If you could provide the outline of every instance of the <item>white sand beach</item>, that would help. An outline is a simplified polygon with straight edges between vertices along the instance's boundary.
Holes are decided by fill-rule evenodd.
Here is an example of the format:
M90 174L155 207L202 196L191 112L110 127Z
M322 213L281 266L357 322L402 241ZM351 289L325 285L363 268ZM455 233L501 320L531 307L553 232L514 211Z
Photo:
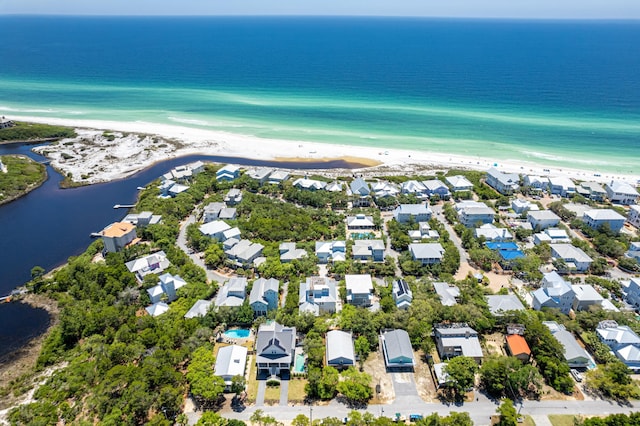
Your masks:
M370 166L357 172L361 173L381 175L385 174L418 173L428 170L444 170L461 168L485 171L496 164L489 158L477 158L422 151L412 151L366 147L261 138L255 136L235 134L180 126L142 122L126 122L68 119L29 116L11 117L23 121L69 126L77 128L78 138L61 140L57 145L39 147L35 150L50 158L53 166L65 174L71 174L73 181L85 183L96 183L126 177L159 161L194 154L224 156L265 160L300 161L342 159ZM506 172L555 176L565 176L580 180L607 182L613 179L621 180L634 184L640 179L640 175L626 175L606 173L599 174L592 170L550 168L544 165L513 159L497 163L497 168ZM110 138L104 135L105 131L114 133Z

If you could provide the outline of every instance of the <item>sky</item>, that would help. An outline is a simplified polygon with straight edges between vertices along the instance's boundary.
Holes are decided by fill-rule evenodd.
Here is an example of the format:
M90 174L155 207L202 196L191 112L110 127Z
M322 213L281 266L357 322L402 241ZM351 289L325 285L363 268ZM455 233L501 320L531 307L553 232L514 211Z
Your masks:
M329 15L402 16L480 18L553 19L640 19L640 0L0 0L0 14L109 15Z

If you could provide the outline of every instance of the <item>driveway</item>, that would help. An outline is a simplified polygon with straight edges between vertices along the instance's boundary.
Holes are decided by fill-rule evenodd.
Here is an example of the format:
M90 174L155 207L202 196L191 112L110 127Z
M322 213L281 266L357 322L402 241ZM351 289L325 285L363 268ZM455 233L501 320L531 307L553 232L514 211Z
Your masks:
M194 264L205 270L207 278L210 282L216 281L214 282L223 283L229 278L207 268L202 259L200 258L198 253L193 253L191 249L187 246L186 231L187 226L196 222L195 216L191 215L181 223L177 243L178 247L190 257Z
M288 398L289 380L281 380L280 385L280 400L279 404L282 406L286 406L288 403Z
M402 397L413 396L418 396L418 394L414 377L414 373L410 372L398 372L394 373L391 373L392 377L392 381L396 398Z
M266 385L267 380L258 380L258 387L255 406L258 407L263 406L265 397Z

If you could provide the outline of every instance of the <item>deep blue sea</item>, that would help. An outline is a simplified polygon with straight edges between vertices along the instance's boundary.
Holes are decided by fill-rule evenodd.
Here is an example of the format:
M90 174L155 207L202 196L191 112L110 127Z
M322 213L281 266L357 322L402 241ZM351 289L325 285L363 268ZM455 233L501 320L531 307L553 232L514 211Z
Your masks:
M169 123L271 138L452 153L491 159L529 161L552 166L638 174L640 168L640 22L452 20L397 18L202 17L185 18L47 17L0 16L0 113L10 117L29 116Z

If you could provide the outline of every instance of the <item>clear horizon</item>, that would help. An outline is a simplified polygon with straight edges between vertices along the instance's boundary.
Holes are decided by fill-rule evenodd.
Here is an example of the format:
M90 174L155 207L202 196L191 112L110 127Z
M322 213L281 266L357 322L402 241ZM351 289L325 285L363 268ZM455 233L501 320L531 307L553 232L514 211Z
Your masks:
M109 2L90 0L22 0L18 2L7 0L0 0L0 15L56 15L101 16L294 16L405 17L428 18L567 20L640 20L640 2L633 0L609 0L605 2L598 0L541 0L522 4L511 0L486 0L482 3L475 0L453 0L443 3L420 0L398 0L392 3L385 0L310 0L302 2L295 0L266 1L262 0L249 0L233 3L205 0L188 0L178 3L167 0L140 0L133 2L126 0L113 0Z

